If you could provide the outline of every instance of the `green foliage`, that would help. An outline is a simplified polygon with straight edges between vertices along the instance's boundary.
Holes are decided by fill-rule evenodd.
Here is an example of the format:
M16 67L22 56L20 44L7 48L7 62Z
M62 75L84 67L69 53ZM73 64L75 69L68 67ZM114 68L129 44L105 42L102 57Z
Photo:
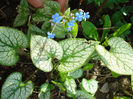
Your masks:
M58 3L55 1L49 1L44 3L44 8L41 8L37 10L33 17L33 21L36 22L41 22L48 21L51 17L52 15L60 11L60 7Z
M109 15L104 15L103 17L104 23L103 28L107 28L111 27L111 21ZM109 29L105 30L107 29L103 30L101 40L102 41L107 37L108 33L110 30Z
M64 26L62 24L59 24L55 25L55 28L53 32L55 33L55 37L58 38L65 38L65 36L67 33Z
M26 22L28 18L29 12L29 10L27 0L21 0L20 5L18 10L18 14L15 19L14 24L13 22L14 27L18 27L24 25Z
M67 94L75 95L76 93L76 88L77 86L75 80L71 78L66 78L66 82L65 80L64 84L67 90Z
M132 99L129 97L114 97L114 99Z
M93 25L95 24L91 24L93 23L87 21L83 21L82 24L83 32L86 38L91 39L89 38L96 40L98 40L98 35L97 28Z
M51 25L50 21L46 21L42 24L41 28L45 33L51 30Z
M131 75L131 86L133 92L133 75Z
M93 68L94 64L89 63L85 65L83 69L86 70L91 70Z
M51 39L48 39L48 38L37 35L32 35L31 38L31 42L30 46L31 50L31 58L36 67L45 72L49 72L53 69L52 58L54 58L61 59L63 54L63 51L60 45L55 41Z
M112 71L112 75L114 78L118 78L120 75Z
M71 11L70 12L70 8L69 8L65 11L64 15L67 16L69 16Z
M111 48L110 51L107 51L103 46L99 45L96 46L96 50L101 59L104 63L110 70L115 72L119 74L128 75L132 75L133 71L132 63L133 59L132 54L133 56L133 50L131 46L126 42L122 39L118 37L114 37L110 39L109 38L108 44Z
M68 76L74 78L72 79L76 79L80 78L83 74L83 70L84 69L80 68L76 70L71 72L68 72Z
M70 32L74 38L77 36L78 32L78 25L75 21L75 24L71 32Z
M24 33L18 30L6 27L0 27L0 64L7 66L11 66L15 64L17 63L15 62L17 62L19 58L18 53L18 49L21 48L27 48L28 46L28 40L24 34L22 34Z
M47 83L45 83L41 85L39 94L38 95L39 99L50 99L50 91L49 84Z
M21 0L20 5L18 9L18 14L14 22L14 27L18 27L28 23L28 39L22 32L15 29L4 27L0 27L0 64L10 66L14 65L18 60L19 56L18 55L20 47L23 52L23 48L27 48L30 41L30 54L33 64L39 69L45 72L50 72L48 76L49 77L44 84L41 85L38 96L39 99L50 99L50 91L54 89L53 85L59 87L61 93L66 91L68 97L75 99L94 99L95 94L98 89L98 82L93 79L88 80L84 72L85 71L89 72L93 67L94 63L89 63L89 59L96 60L100 60L112 71L112 76L116 78L120 75L131 75L133 74L133 50L131 46L123 39L130 33L131 24L133 22L133 18L129 15L133 13L132 6L126 6L122 7L118 4L128 2L128 0L107 0L107 2L104 0L88 0L88 3L95 3L95 6L100 6L100 11L98 12L104 13L103 8L107 8L112 9L116 7L117 11L113 13L111 12L103 16L101 20L101 25L97 24L97 26L103 25L103 31L98 33L98 30L102 29L97 27L91 22L86 20L88 20L90 16L89 14L76 9L72 11L69 8L63 13L60 12L60 6L57 2L50 0L46 0L43 2L44 8L35 9L28 5L27 0ZM33 90L33 85L31 81L24 83L22 81L22 76L19 72L14 72L7 78L2 88L1 99L27 99ZM84 38L76 38L78 35L78 29L82 30L80 36L84 35L86 37ZM124 97L114 97L114 99L128 99L130 98ZM130 19L131 23L128 23L124 20L126 17ZM133 77L131 76L131 83L133 86ZM87 42L85 38L90 39ZM109 50L105 49L110 46ZM52 38L54 39L55 35L55 40L50 39ZM112 16L108 15L112 13ZM80 21L80 17L83 21ZM116 27L118 29L115 31Z
M74 99L94 99L94 97L86 92L85 92L81 90L77 90L77 94L76 94Z
M33 85L31 81L29 81L25 83L22 82L22 74L18 72L13 72L15 73L10 74L4 83L2 87L2 90L1 99L27 99L32 93L33 89Z
M93 53L94 51L95 43L87 44L85 39L66 39L68 40L64 40L60 42L59 43L63 49L63 53L64 51L62 59L60 60L60 64L58 68L59 71L62 72L69 72L77 69L84 65L85 63L90 57Z
M131 28L131 24L129 23L127 24L126 24L122 26L114 32L111 36L114 37L119 37L125 33L125 32Z
M92 95L94 95L98 88L98 82L97 81L93 79L87 80L83 78L81 84L81 88L83 88L83 90L84 90Z

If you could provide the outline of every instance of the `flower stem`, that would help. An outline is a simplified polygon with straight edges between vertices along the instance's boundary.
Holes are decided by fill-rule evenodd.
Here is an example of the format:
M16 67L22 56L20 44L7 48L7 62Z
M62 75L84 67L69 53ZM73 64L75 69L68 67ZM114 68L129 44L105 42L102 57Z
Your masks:
M52 34L55 28L57 23L55 23L51 32L51 34Z

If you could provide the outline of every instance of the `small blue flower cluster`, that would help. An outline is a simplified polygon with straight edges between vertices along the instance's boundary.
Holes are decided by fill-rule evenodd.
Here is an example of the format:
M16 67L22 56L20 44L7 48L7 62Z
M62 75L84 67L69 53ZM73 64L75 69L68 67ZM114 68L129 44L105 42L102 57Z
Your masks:
M59 16L59 13L56 13L52 16L53 20L51 20L55 23L60 23L61 19L62 21L62 16Z
M85 20L90 18L89 12L84 13L86 12L83 13L81 10L80 12L75 14L76 18L75 16L75 20L78 20L80 22L83 20L87 21Z
M68 29L67 27L67 32L71 31L71 28L74 26L75 20L73 20L67 23Z
M59 13L55 13L52 17L52 22L57 23L57 24L60 23L61 19L62 21L62 16L59 16ZM54 38L55 37L55 33L53 33L47 32L48 38Z
M54 38L55 37L55 33L53 33L47 32L48 38Z
M89 12L86 12L86 13L82 11L79 12L75 13L75 16L74 14L70 14L70 15L72 18L70 19L73 19L69 22L67 24L68 28L67 26L67 32L71 31L72 29L73 26L74 28L75 22L76 21L77 21L81 22L82 20L87 21L85 20L90 18ZM56 24L60 23L61 19L63 23L67 22L66 21L65 19L62 20L62 16L59 16L59 13L55 13L52 17L52 22L54 22L50 24L56 23ZM47 32L48 38L54 38L55 34L56 33L53 33Z

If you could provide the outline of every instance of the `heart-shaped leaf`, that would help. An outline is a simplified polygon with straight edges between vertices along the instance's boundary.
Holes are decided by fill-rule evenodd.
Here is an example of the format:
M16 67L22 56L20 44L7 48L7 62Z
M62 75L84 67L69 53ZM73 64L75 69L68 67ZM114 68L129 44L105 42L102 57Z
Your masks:
M31 81L28 81L25 85L22 81L22 74L18 72L13 72L15 73L10 74L6 80L3 86L2 85L2 90L1 99L27 99L32 93L33 89L33 85Z
M31 46L30 44L31 48L31 58L35 66L41 70L45 72L49 72L53 69L52 58L54 58L61 59L63 54L63 51L60 45L55 41L51 39L49 39L45 37L37 35L31 35Z
M96 50L101 59L108 68L115 72L119 74L128 75L132 75L133 73L133 50L131 46L121 38L117 37L112 37L114 38L109 39L108 44L111 48L110 51L107 51L103 46L99 45L96 46Z
M49 84L45 83L42 85L41 86L40 91L38 96L39 98L40 99L50 99L50 89L48 88Z
M81 84L83 89L88 92L92 94L93 95L94 95L98 88L98 82L97 81L93 79L87 80L83 78Z
M76 88L77 86L75 80L71 78L66 78L66 80L64 84L67 90L67 93L70 94L75 95L76 93Z
M82 91L83 90L78 90L76 93L75 98L73 99L94 99L94 97L86 92Z
M93 53L95 49L95 44L93 43L87 44L85 39L80 39L74 38L76 39L70 39L64 40L58 43L62 46L64 54L63 55L62 59L60 60L60 64L58 68L59 71L62 72L68 72L73 71L79 68L84 65L84 64L90 57Z
M12 66L13 65L17 62L19 57L17 51L18 48L24 48L28 47L28 40L24 34L22 33L24 32L18 31L18 30L6 27L0 27L0 64L8 66Z
M80 78L83 74L83 70L84 69L80 68L76 70L71 72L68 72L68 76L73 78L76 79Z

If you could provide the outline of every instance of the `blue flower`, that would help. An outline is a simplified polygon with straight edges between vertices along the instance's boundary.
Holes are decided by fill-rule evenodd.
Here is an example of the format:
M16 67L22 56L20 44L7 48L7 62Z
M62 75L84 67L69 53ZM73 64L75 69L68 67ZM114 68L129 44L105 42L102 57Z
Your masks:
M56 13L52 16L53 20L51 20L55 23L60 23L61 19L62 21L62 16L59 16L59 13Z
M73 27L75 22L75 20L73 20L67 23L68 27Z
M49 32L47 32L48 38L54 38L55 37L55 33L52 33L52 34Z
M77 21L81 22L83 18L83 12L78 12L80 13L77 13L76 12L75 17L76 15L75 20L79 20Z
M67 21L64 19L61 21L64 23Z
M67 30L67 32L71 31L71 27L68 27Z
M89 19L90 17L89 12L87 12L83 14L83 18L86 22L86 19Z

